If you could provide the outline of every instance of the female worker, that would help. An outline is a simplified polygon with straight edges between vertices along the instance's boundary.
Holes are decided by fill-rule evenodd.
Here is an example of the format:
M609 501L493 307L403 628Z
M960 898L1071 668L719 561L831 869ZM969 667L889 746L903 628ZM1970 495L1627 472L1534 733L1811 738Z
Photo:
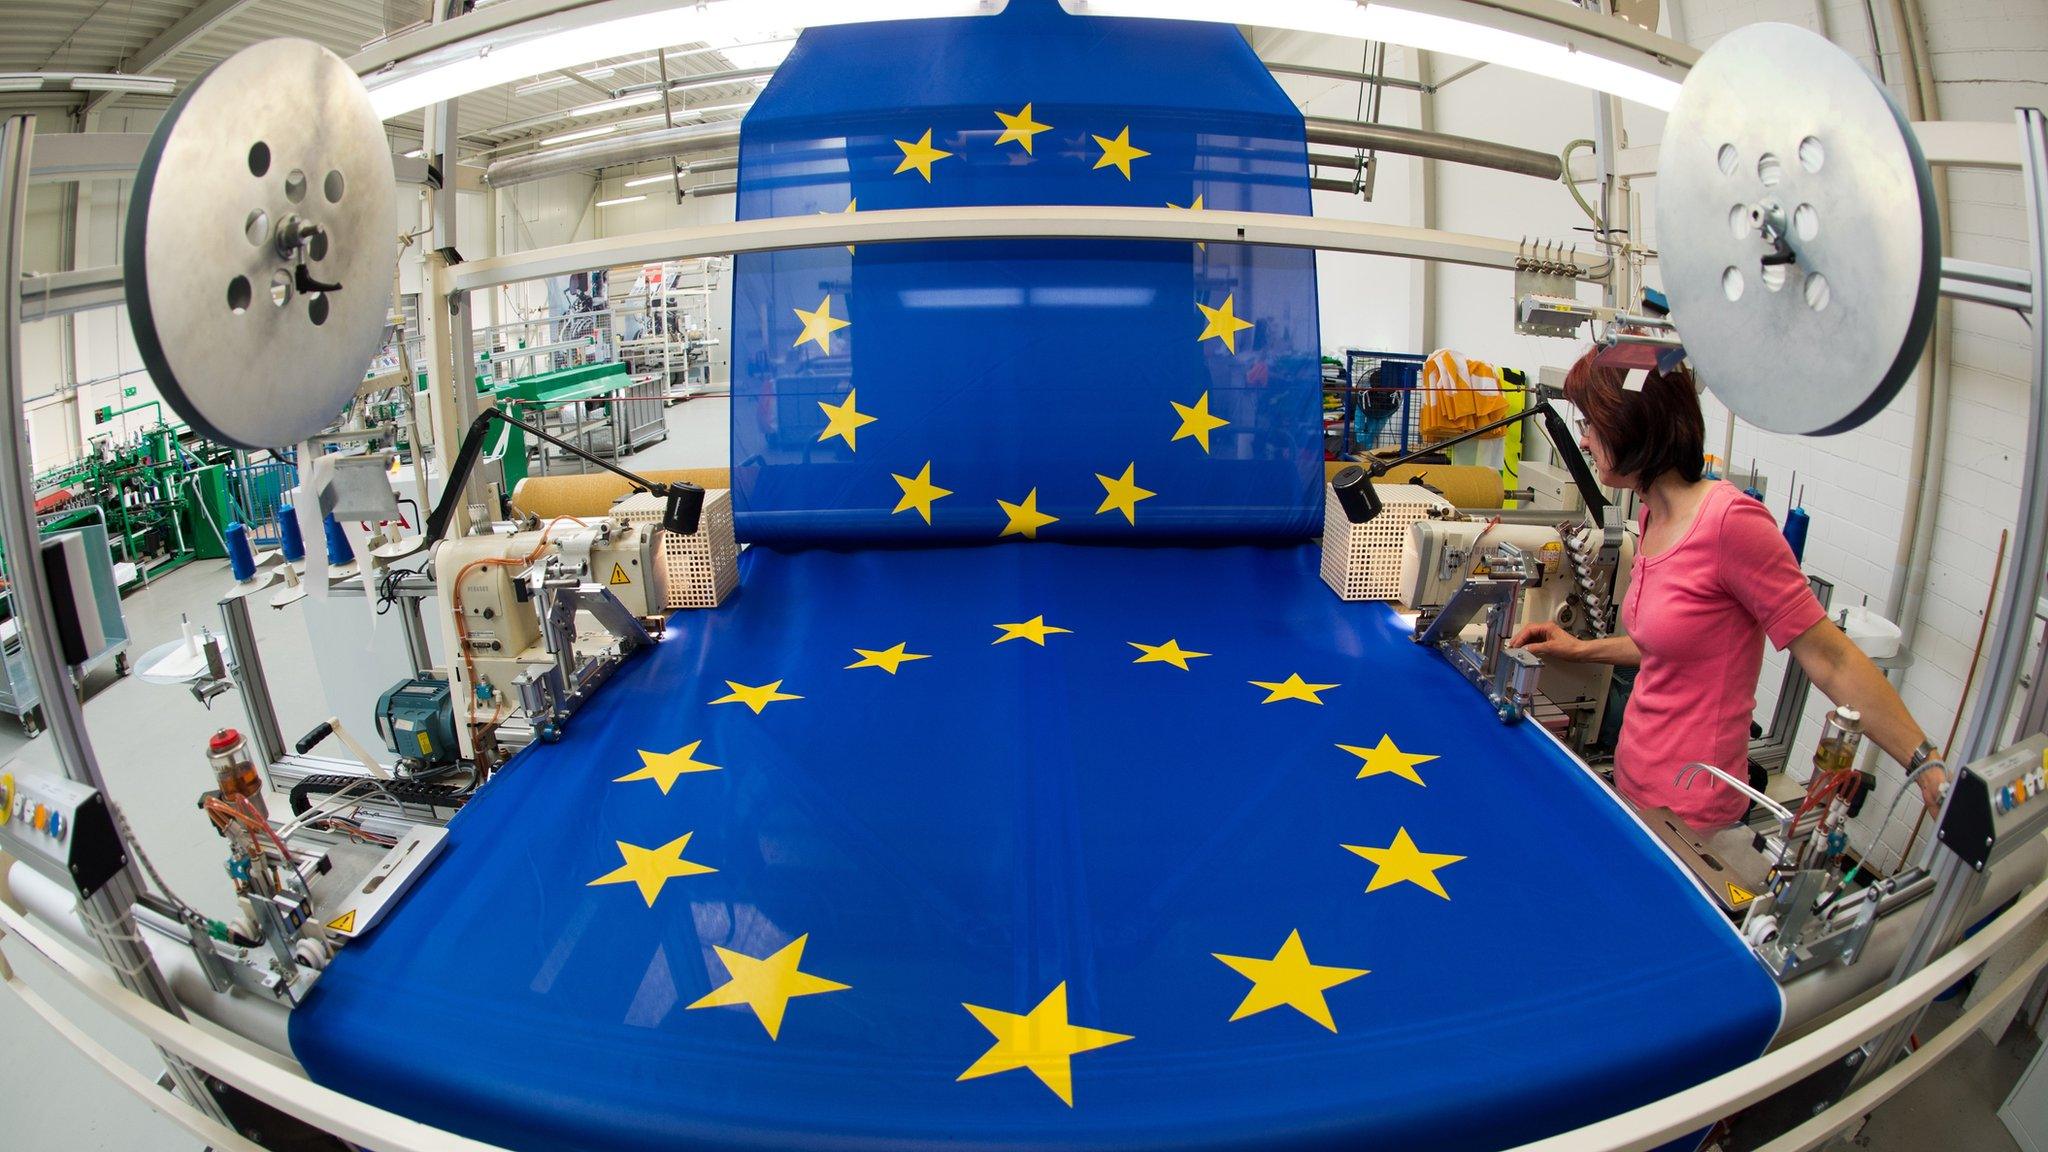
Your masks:
M1640 391L1626 391L1621 371L1594 366L1590 352L1568 372L1563 395L1581 414L1581 442L1602 485L1636 490L1642 505L1642 533L1621 615L1626 635L1586 641L1547 621L1526 626L1510 642L1541 657L1639 667L1615 753L1615 786L1640 808L1667 807L1696 829L1711 830L1740 820L1750 802L1741 792L1702 772L1684 789L1675 780L1687 764L1701 760L1743 779L1764 638L1793 654L1814 684L1834 702L1859 711L1867 738L1911 770L1933 765L1916 778L1929 807L1937 803L1945 778L1936 750L1879 669L1826 617L1768 510L1729 483L1702 479L1704 422L1690 370L1651 375Z

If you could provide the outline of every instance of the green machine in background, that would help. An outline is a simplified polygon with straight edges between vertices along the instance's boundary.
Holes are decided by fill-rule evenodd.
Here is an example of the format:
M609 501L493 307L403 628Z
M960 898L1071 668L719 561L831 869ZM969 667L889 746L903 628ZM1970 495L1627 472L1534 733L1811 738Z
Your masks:
M123 589L197 559L226 557L222 533L229 522L237 519L228 479L234 453L198 439L184 443L179 427L162 420L159 402L150 401L123 408L104 407L94 411L95 424L105 424L124 414L154 409L159 419L123 440L109 435L94 438L86 457L36 477L37 509L45 532L97 521L104 524L116 559L137 567Z

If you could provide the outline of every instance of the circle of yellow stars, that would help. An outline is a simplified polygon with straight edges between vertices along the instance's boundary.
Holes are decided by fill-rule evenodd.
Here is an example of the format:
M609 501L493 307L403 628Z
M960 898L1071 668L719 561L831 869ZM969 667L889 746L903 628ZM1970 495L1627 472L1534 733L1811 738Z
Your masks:
M1128 524L1136 525L1138 503L1159 495L1135 481L1135 462L1129 462L1120 475L1094 473L1105 493L1095 515L1121 514ZM930 526L935 502L954 493L932 481L932 461L926 460L915 476L890 473L901 493L890 514L914 512ZM1256 326L1237 315L1234 293L1227 293L1220 303L1194 302L1204 321L1196 342L1219 341L1228 354L1236 354L1238 335ZM817 401L827 421L816 442L840 439L850 453L858 450L857 431L878 419L857 409L857 390L850 387L841 402ZM814 344L823 355L832 355L832 335L852 326L850 317L834 314L832 296L826 295L815 309L791 309L802 325L792 347ZM1210 394L1204 391L1190 404L1171 402L1179 422L1170 440L1192 439L1205 455L1211 452L1211 433L1232 423L1210 412ZM1039 509L1037 489L1032 487L1020 501L997 500L1006 521L998 536L1037 540L1038 532L1061 518ZM1027 157L1035 154L1035 138L1054 126L1037 120L1034 103L1027 101L1016 111L992 110L1001 128L993 145L1016 144ZM934 165L957 154L932 144L934 129L927 126L915 140L893 140L901 155L893 175L914 173L929 185ZM1131 180L1131 164L1152 154L1131 143L1128 123L1113 136L1089 134L1099 150L1094 169L1112 169ZM1190 211L1205 211L1204 195L1197 191L1186 205L1168 203L1167 207ZM850 199L842 212L855 213L858 199Z
M1027 1070L1069 1107L1074 1105L1072 1058L1133 1040L1133 1036L1071 1022L1066 981L1061 981L1025 1013L963 1002L962 1007L992 1036L994 1043L956 1078L961 1082L1012 1071ZM1251 983L1229 1018L1230 1022L1286 1007L1333 1033L1339 1030L1325 993L1369 974L1370 969L1313 963L1298 929L1292 930L1271 957L1215 952L1213 957ZM717 945L712 948L727 978L687 1008L746 1007L773 1041L777 1040L792 999L848 990L850 986L801 969L808 933L762 957ZM1466 857L1420 849L1402 825L1387 846L1341 844L1341 848L1375 865L1366 893L1408 883L1445 901L1451 897L1436 873ZM684 857L693 831L652 849L616 840L622 865L589 882L590 887L632 884L650 909L669 880L712 873L717 869ZM1418 767L1439 757L1403 751L1387 733L1374 745L1334 745L1360 761L1358 780L1389 774L1424 787ZM667 795L683 775L725 770L697 758L701 739L667 752L638 751L643 764L614 782L652 781ZM1118 473L1093 473L1105 492L1095 515L1118 514L1134 526L1140 503L1159 494L1138 484L1133 460ZM1212 412L1210 392L1203 391L1190 403L1170 402L1178 421L1170 441L1192 440L1206 456L1212 450L1211 435L1232 422ZM935 503L955 493L933 481L933 461L925 460L914 475L890 474L901 493L891 515L913 511L931 525ZM1256 326L1237 315L1234 293L1216 303L1194 302L1204 322L1196 343L1214 340L1234 356L1239 335ZM835 315L829 293L815 309L792 309L802 326L792 348L814 343L822 354L831 356L833 334L853 326L848 315ZM841 402L818 401L827 423L817 442L839 439L856 452L858 431L878 418L858 410L856 389L850 388ZM1293 670L1284 679L1247 681L1265 693L1259 704L1299 703L1317 706L1342 684L1311 682ZM1030 539L1061 518L1040 509L1035 486L1018 501L997 500L1007 520L999 535ZM1089 134L1100 152L1092 166L1132 178L1132 164L1152 154L1132 143L1128 124L1112 136ZM913 173L930 184L935 165L956 155L933 144L933 129L927 127L915 141L894 140L902 156L893 174ZM725 680L729 692L709 704L742 704L759 716L772 704L803 700L776 679L756 686ZM1027 101L1018 111L993 113L1002 127L994 145L1014 144L1033 156L1035 137L1054 128L1036 119L1034 105ZM855 648L847 670L877 669L893 678L906 663L933 658L901 642L883 648ZM1211 657L1170 637L1161 642L1125 641L1138 652L1133 664L1159 664L1190 673L1191 661ZM997 624L996 646L1018 639L1044 649L1052 636L1073 634L1040 614L1024 621ZM1198 192L1184 210L1206 209Z
M1074 1105L1073 1058L1132 1040L1136 1037L1073 1021L1066 982L1062 980L1025 1012L962 1001L962 1006L990 1035L993 1043L956 1077L962 1082L1014 1071L1027 1071L1070 1108ZM1292 929L1271 955L1216 951L1213 958L1250 983L1227 1019L1232 1022L1285 1008L1332 1033L1340 1030L1327 993L1370 974L1369 968L1314 962L1299 929ZM713 945L726 979L686 1007L743 1007L754 1015L771 1041L778 1040L792 1000L848 990L851 985L802 969L807 933L764 955ZM1452 897L1439 873L1467 857L1420 848L1405 825L1399 825L1388 844L1340 844L1341 849L1374 865L1363 890L1367 895L1407 884L1442 901ZM588 883L592 887L631 884L651 909L669 881L716 872L711 866L685 857L693 832L687 832L655 848L615 841L623 863ZM1420 768L1440 757L1403 749L1389 732L1370 744L1335 744L1333 748L1358 762L1356 780L1388 776L1426 787ZM615 783L654 782L666 796L683 776L727 770L698 758L704 741L694 740L667 752L640 750L641 767L616 778ZM1257 704L1324 706L1323 694L1342 690L1341 683L1309 681L1297 670L1281 679L1246 681L1264 694ZM1157 641L1124 640L1137 654L1132 664L1159 664L1184 672L1213 654L1184 646L1176 636ZM855 647L847 670L876 669L894 678L906 663L935 658L900 641L883 647ZM710 704L739 703L761 716L770 705L804 700L776 679L755 686L727 679L728 693ZM1043 649L1051 638L1075 633L1040 613L1027 620L996 623L995 646L1018 640ZM897 477L912 504L931 486L929 463L915 478Z

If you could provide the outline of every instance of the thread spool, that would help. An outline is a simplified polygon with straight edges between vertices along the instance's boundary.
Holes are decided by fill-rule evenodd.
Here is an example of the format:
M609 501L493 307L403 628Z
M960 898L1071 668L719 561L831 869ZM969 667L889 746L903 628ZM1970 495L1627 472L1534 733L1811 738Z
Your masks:
M294 506L289 503L279 507L276 517L280 538L280 550L286 562L297 563L303 561L305 554L304 542Z
M228 523L224 533L224 545L227 551L232 575L235 581L241 582L253 579L256 569L247 527L238 520Z
M1803 488L1795 505L1789 508L1784 528L1785 538L1796 559L1803 562L1803 553L1806 545L1810 523L1810 516L1803 507Z
M332 514L328 514L324 519L327 563L331 566L338 566L349 563L354 559L353 549L344 530Z

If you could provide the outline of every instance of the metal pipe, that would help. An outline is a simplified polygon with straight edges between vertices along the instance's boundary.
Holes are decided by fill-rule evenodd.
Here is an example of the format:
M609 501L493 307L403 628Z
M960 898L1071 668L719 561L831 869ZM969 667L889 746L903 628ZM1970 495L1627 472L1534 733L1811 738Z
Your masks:
M1149 207L1031 205L885 210L770 218L664 229L620 237L605 237L468 261L446 270L452 285L470 291L589 269L676 259L851 244L996 238L1139 239L1251 244L1352 252L1513 270L1526 251L1526 242L1371 222L1270 213L1217 210L1199 212ZM1560 262L1586 276L1602 262L1591 254L1566 252Z
M1562 163L1558 155L1494 142L1386 124L1371 124L1327 118L1304 118L1307 142L1381 151L1485 167L1556 182L1563 177Z
M248 597L231 595L218 602L231 657L229 669L241 696L247 721L257 750L266 769L284 756L285 746L273 700L269 691L248 608Z
M738 122L719 122L666 128L619 138L582 142L547 151L495 161L485 171L484 182L491 187L502 188L570 172L664 159L683 153L719 150L738 146L740 136Z
M693 186L683 190L683 194L692 198L721 195L736 194L737 188L736 182L719 182Z
M91 745L74 683L57 647L56 617L43 567L23 406L20 402L22 327L19 285L35 116L15 115L0 123L0 293L5 295L0 311L0 545L14 562L9 573L14 614L39 693L45 724L66 777L97 788L103 798L110 795ZM177 1000L146 948L138 941L130 907L143 889L132 861L81 905L109 964L123 986L182 1019ZM164 1053L170 1077L196 1108L221 1121L227 1118L203 1080L188 1064Z
M1268 62L1267 67L1271 73L1297 75L1356 83L1377 83L1384 86L1420 92L1433 90L1417 81L1375 73L1313 66L1298 64Z
M2033 609L2041 593L2044 559L2048 559L2048 334L2041 329L2048 320L2048 120L2039 109L2021 109L2015 114L2023 139L2024 182L2031 247L2029 255L2032 287L2032 378L2026 444L2027 469L2021 488L2012 563L2007 568L1983 686L1956 761L1967 764L1990 753L2005 725L2029 635Z

